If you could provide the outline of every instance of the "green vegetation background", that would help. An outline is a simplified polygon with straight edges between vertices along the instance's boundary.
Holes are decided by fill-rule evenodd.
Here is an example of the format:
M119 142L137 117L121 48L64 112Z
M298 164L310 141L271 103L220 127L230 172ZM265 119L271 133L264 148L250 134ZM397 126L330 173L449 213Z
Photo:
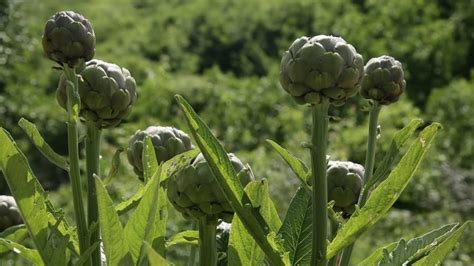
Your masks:
M295 38L304 35L330 34L344 36L366 59L385 54L393 55L405 65L407 84L407 96L381 112L381 132L377 157L381 159L394 132L415 117L443 123L444 130L407 190L396 204L396 209L372 231L366 234L356 247L353 262L357 262L377 247L404 237L411 237L446 223L474 218L474 76L473 72L474 56L474 2L469 0L384 0L277 0L269 1L247 0L169 0L165 1L143 0L60 1L48 0L0 0L0 125L11 131L29 158L31 165L57 205L62 206L67 214L72 215L66 174L47 161L34 149L16 124L21 116L34 121L54 148L63 154L67 152L66 141L65 112L56 104L55 93L59 73L42 54L41 35L45 21L58 10L73 10L83 14L92 22L97 38L96 57L128 68L138 83L139 98L129 118L117 128L105 132L101 164L104 172L108 170L113 152L120 147L126 147L131 134L150 125L171 125L187 130L173 98L174 94L182 94L210 126L228 150L236 153L253 167L255 175L269 179L273 198L282 218L299 181L263 140L270 138L275 140L302 158L308 159L307 151L299 145L309 138L309 113L306 107L296 105L282 90L278 81L279 61L283 52ZM357 96L343 107L330 110L332 118L329 151L333 159L364 162L367 121L366 102ZM117 202L128 197L137 189L139 182L123 156L120 174L108 188ZM474 234L471 230L464 238L463 244L449 259L446 265L472 265L474 261ZM169 233L190 228L190 224L173 212ZM187 249L178 248L170 253L178 264L186 255ZM8 189L0 175L0 194L8 194Z

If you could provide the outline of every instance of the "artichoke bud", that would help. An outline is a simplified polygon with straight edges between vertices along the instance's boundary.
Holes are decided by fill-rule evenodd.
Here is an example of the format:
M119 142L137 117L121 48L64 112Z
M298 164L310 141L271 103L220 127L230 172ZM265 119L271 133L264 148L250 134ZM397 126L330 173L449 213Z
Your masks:
M328 190L328 201L334 201L333 209L337 212L342 212L344 217L349 217L354 212L356 203L357 203L362 187L362 181L364 173L364 169L362 165L357 164L347 161L330 161L328 164L327 174Z
M130 138L127 150L127 156L129 163L133 166L134 172L138 175L141 180L143 180L143 167L142 156L145 138L149 137L153 145L158 163L164 162L179 154L187 151L193 148L190 137L181 130L171 127L151 126L143 130L139 130Z
M404 91L406 86L406 82L404 79L404 74L402 64L391 56L383 56L370 59L365 66L365 72L360 93L364 98L373 100L381 104L386 105L396 102Z
M82 67L78 69L80 77L78 83L81 102L80 115L82 119L94 122L98 128L109 128L114 127L127 117L137 97L136 84L134 79L128 70L117 65L94 59L88 62ZM66 78L63 73L60 78L57 93L57 100L61 107L67 110L67 104Z
M285 53L281 61L280 70L280 83L284 90L290 94L299 104L317 104L324 98L328 98L333 105L340 105L345 103L349 97L353 97L357 93L364 74L363 61L362 56L355 50L353 46L340 37L319 35L311 38L305 37L297 38Z
M85 62L91 60L95 53L95 35L92 26L88 20L81 15L72 11L61 11L52 16L46 23L42 39L43 49L47 57L61 65L66 64L71 67L75 66L81 61Z
M20 224L22 223L22 219L15 200L12 196L0 195L0 233L9 227Z
M233 217L234 211L223 193L211 171L203 155L199 154L190 164L181 170L170 176L167 182L167 195L172 205L187 219L198 219L204 216L213 216L226 222L231 222ZM248 184L253 178L251 171L233 154L229 152L228 156L239 178L240 183L244 186Z

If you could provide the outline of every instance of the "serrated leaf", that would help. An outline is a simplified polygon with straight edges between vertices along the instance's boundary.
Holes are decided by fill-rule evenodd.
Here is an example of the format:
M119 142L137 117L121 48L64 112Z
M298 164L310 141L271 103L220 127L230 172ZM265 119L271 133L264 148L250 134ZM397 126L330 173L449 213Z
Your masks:
M291 265L310 265L311 260L312 238L312 205L311 194L306 190L300 187L291 201L284 221L279 233L284 241L285 248L289 253Z
M232 223L232 227L230 232L228 248L228 265L264 265L265 255L261 249L249 233L238 216L234 216ZM271 232L277 232L281 226L281 221L276 210L274 205L269 196L268 185L268 181L264 179L260 181L252 181L246 186L245 191L250 198L251 204L255 211L260 213L270 227Z
M381 247L377 249L370 255L362 261L357 264L359 266L374 266L378 265L378 262L383 258L384 254L384 250L387 250L385 251L390 252L394 250L397 245L397 242L393 242L383 247Z
M51 147L44 139L41 135L36 126L32 123L24 118L21 118L18 124L24 131L37 149L51 162L64 170L68 171L69 167L68 160L64 157L55 152Z
M199 237L199 232L196 230L186 230L188 231L183 231L178 233L173 236L167 241L166 246L167 248L171 247L175 245L181 245L183 244L196 246L198 245Z
M392 166L396 164L397 160L401 155L401 150L402 148L413 134L414 134L415 130L424 122L420 119L414 119L406 126L402 129L397 132L393 138L389 148L382 161L374 173L372 178L369 179L369 183L367 183L366 187L369 188L376 183L384 180L388 175L392 167Z
M467 221L461 226L444 241L435 247L429 254L413 264L416 266L427 266L440 265L445 258L453 249L458 242L461 236L463 235L464 231L473 221Z
M370 195L365 205L358 211L344 224L328 247L328 259L332 258L338 251L354 242L360 235L377 222L386 214L398 198L405 188L424 157L441 125L434 123L423 130L402 158L399 163L390 174Z
M170 265L166 259L165 259L153 249L151 245L147 242L145 242L144 244L144 248L146 255L147 253L148 261L150 266L166 266Z
M178 95L176 98L186 118L186 121L191 132L201 151L209 165L212 172L219 186L227 199L249 232L257 242L269 259L275 265L285 265L285 256L283 251L275 248L278 244L268 236L272 233L269 229L269 225L265 224L265 219L257 212L255 212L251 209L244 207L244 202L249 201L249 197L244 191L235 171L228 157L226 152L207 126L182 97Z
M105 256L109 265L118 265L129 257L129 249L128 244L125 240L124 230L117 213L114 208L113 203L105 187L100 178L95 178L99 211L99 220L101 227L101 235L103 243Z
M47 194L35 176L30 167L26 158L20 150L8 132L4 129L0 128L0 160L0 168L3 172L10 189L17 203L20 212L31 237L42 258L44 263L50 265L63 265L66 258L66 245L56 246L56 239L60 243L65 243L77 254L79 249L78 244L71 236L72 230L64 219L59 219L56 217L57 213L47 198ZM56 232L50 231L53 225Z
M8 249L27 260L35 265L36 265L40 266L45 265L37 249L29 249L22 245L10 240L2 238L0 238L0 247L4 247Z
M412 239L408 241L402 239L397 243L395 248L391 251L386 250L383 254L383 258L380 259L379 265L389 266L392 265L402 265L408 263L412 263L414 260L427 253L436 246L444 235L449 235L449 233L453 231L457 224L449 224L418 237Z
M301 182L302 186L309 191L311 191L308 181L310 177L311 173L307 166L304 164L305 163L293 155L288 151L275 142L271 140L267 139L266 142L269 143L280 156L288 165L292 170Z

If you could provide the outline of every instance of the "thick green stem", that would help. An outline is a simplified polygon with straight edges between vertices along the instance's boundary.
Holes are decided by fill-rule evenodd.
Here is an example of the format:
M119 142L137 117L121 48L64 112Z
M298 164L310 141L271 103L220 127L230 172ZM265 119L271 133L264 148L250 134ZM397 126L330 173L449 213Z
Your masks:
M90 229L94 224L94 231L90 233L90 240L89 244L92 245L100 240L100 229L98 221L98 206L94 175L100 175L100 166L99 162L100 150L100 141L101 131L94 122L87 121L86 153L88 189L87 197L88 219L88 224ZM101 264L100 246L96 246L98 247L92 252L91 256L92 264L95 266L100 266Z
M202 217L199 222L199 258L200 266L213 266L217 265L217 254L216 235L217 219L214 217Z
M79 165L78 133L77 125L79 117L80 101L78 93L78 82L74 67L70 68L66 64L63 69L68 80L67 91L67 100L68 120L67 124L68 140L68 149L70 165L69 175L72 188L73 201L80 249L81 254L87 250L89 246L88 237L88 232L84 207L83 203L81 181Z
M313 193L312 197L313 219L312 265L323 266L327 265L326 251L327 247L328 227L328 215L327 206L328 202L327 197L327 178L326 174L327 168L326 151L327 147L328 125L329 120L328 116L329 100L324 98L321 103L312 106L312 144L311 151L312 173L312 181Z
M196 262L197 248L193 245L191 245L190 248L190 254L188 258L187 265L188 266L194 266ZM195 220L195 222L193 222L192 229L195 230L198 228L198 224Z
M369 124L367 145L367 149L365 163L365 169L363 182L364 182L363 188L360 196L358 202L359 207L363 207L367 200L371 188L366 187L365 184L369 182L372 177L374 168L375 161L376 145L377 134L378 118L381 108L381 106L376 102L374 102L370 112L369 119ZM354 242L343 250L341 262L341 266L349 265L350 260L354 246L355 242Z

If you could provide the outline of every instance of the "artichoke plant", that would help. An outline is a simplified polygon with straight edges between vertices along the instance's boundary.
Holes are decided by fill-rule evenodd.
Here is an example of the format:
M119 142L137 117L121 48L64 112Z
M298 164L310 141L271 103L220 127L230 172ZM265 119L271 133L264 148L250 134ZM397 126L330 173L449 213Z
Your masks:
M143 130L139 130L130 138L127 150L127 157L129 162L133 167L135 173L142 179L143 173L143 169L142 154L146 135L151 139L156 155L158 163L166 161L179 154L192 149L193 148L191 140L187 134L180 130L172 127L151 126Z
M45 26L42 41L44 51L47 57L54 61L55 61L62 65L67 64L72 67L76 65L80 60L87 61L91 60L95 53L95 35L92 26L88 20L81 15L72 11L61 11L52 16L47 22Z
M353 46L340 37L321 35L310 38L305 36L295 40L284 54L281 61L280 72L280 82L284 90L290 94L299 104L318 104L323 97L327 97L333 105L341 105L345 103L348 98L357 94L363 76L364 68L363 58L357 52Z
M177 210L182 213L185 218L192 219L198 219L204 216L213 216L226 222L231 222L234 212L231 206L225 197L210 169L203 155L199 154L189 165L168 178L168 187L167 194L170 201ZM250 168L246 166L233 154L229 152L228 156L237 174L242 185L244 186L250 182L253 178Z
M336 212L342 212L344 217L348 217L354 212L356 203L357 203L362 186L362 182L364 174L364 167L361 165L347 161L329 161L327 172L328 184L328 201L334 201L334 205L333 207Z
M3 231L9 227L20 224L22 223L22 219L15 200L12 196L0 195L0 232Z
M396 102L404 91L406 86L406 82L404 79L404 72L401 63L392 57L384 55L380 57L370 59L365 66L365 73L360 92L363 97L367 99L371 99L381 104L386 105Z
M128 70L117 65L99 60L90 60L80 71L79 88L79 92L81 103L80 115L82 119L95 122L98 128L106 128L113 127L119 124L123 119L127 117L137 97L136 84L134 79ZM61 107L67 110L67 105L66 76L62 73L57 90L57 100Z

